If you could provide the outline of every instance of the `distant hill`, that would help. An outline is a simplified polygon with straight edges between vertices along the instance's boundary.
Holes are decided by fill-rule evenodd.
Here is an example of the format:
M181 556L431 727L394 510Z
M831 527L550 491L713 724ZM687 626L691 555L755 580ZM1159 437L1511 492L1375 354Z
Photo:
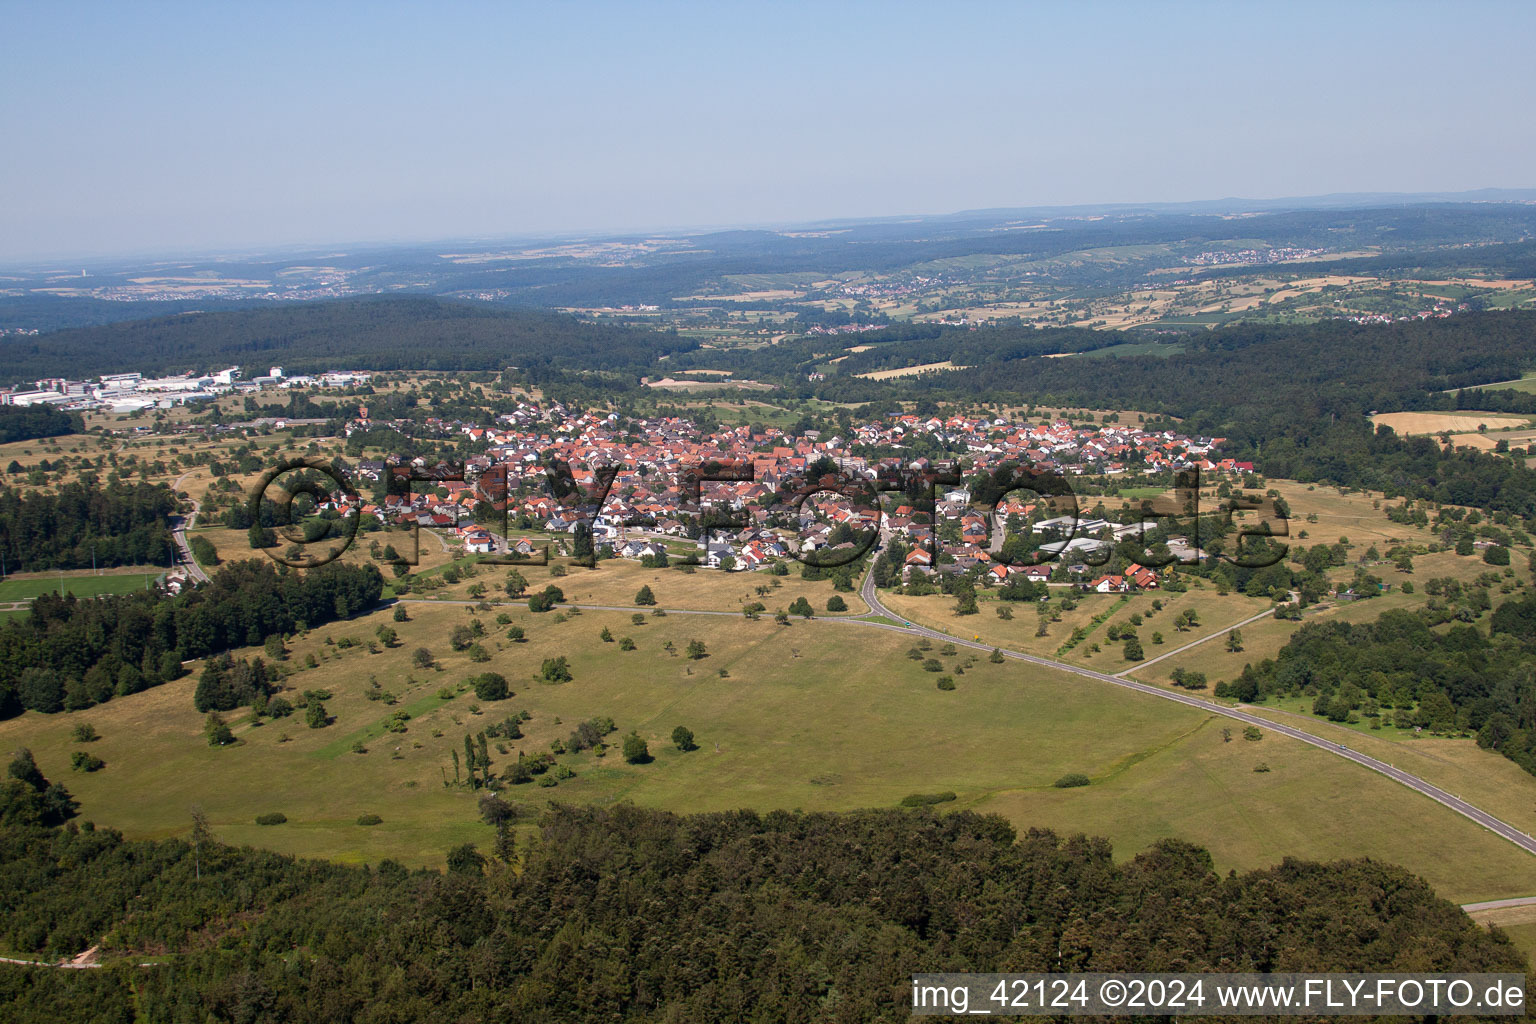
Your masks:
M175 372L238 365L264 373L270 365L281 365L291 373L339 369L500 370L509 366L538 369L636 370L651 365L659 355L695 348L696 342L667 333L589 323L563 314L482 306L421 297L413 298L369 298L162 317L63 330L35 336L0 339L0 378L11 383L64 374L79 378L124 371Z

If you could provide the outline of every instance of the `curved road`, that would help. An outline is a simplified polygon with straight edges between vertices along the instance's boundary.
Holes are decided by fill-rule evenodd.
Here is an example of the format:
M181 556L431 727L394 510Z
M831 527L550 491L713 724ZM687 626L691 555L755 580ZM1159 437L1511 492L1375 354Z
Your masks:
M1229 707L1201 697L1174 692L1132 680L1049 659L1001 649L1005 657L1072 673L1160 698L1177 702L1244 723L1268 729L1344 758L1385 776L1451 809L1529 852L1536 855L1536 839L1456 796L1387 763L1289 725L1242 710L1243 706ZM915 625L908 627L883 627L982 650L992 650L988 645L961 639L940 631ZM880 604L872 574L866 574L860 593L873 612L900 621L907 621Z

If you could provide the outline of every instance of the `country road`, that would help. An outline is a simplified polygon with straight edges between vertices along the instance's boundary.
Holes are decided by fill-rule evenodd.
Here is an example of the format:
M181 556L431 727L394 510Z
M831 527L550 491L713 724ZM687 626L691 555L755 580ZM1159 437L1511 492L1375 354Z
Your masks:
M1242 704L1232 708L1198 696L1174 692L1132 680L1053 660L1002 649L1004 657L1072 673L1199 709L1244 723L1268 729L1346 759L1385 776L1453 810L1532 854L1536 854L1536 839L1466 801L1407 772L1345 746L1289 725L1245 711ZM878 623L869 624L982 650L992 650L988 645L962 639L922 626L893 627ZM880 603L871 573L867 573L860 592L869 607L877 614L904 621ZM1175 654L1210 639L1206 637L1168 654Z
M173 522L172 535L178 549L180 559L186 567L190 576L197 581L203 583L209 582L209 577L197 562L191 551L186 531L194 525L200 506L196 500L190 499L193 509L188 517L174 517ZM194 471L190 471L178 477L171 486L172 492L179 492L182 481Z

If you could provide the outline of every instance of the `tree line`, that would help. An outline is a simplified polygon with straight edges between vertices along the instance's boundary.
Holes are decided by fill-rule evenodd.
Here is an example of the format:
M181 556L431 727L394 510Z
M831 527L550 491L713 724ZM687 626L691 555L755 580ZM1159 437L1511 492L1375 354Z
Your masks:
M36 405L32 406L0 406L0 443L10 443L83 432L83 418L78 414L65 412L51 406Z
M671 333L589 323L565 315L413 297L356 299L182 315L75 328L6 343L6 378L23 381L61 372L89 375L136 370L155 373L239 365L262 375L274 363L291 373L343 369L376 370L501 370L508 366L604 370L649 366L659 355L693 349L698 343Z
M35 599L26 617L13 617L0 628L0 719L31 710L47 713L79 709L139 691L179 677L184 662L354 615L379 603L384 581L375 566L336 562L300 573L261 558L229 564L213 575L210 582L171 597L154 591L87 599L48 594Z
M63 484L55 493L7 488L0 490L0 552L9 571L34 571L128 565L167 565L174 549L168 521L178 505L175 495L165 485L116 483L103 486L93 482Z
M409 870L389 860L371 868L308 861L200 840L129 841L108 829L12 827L0 834L0 862L10 883L0 907L0 942L17 952L59 958L98 944L107 957L153 950L170 954L170 965L152 970L52 971L0 966L0 994L17 1022L57 1021L61 1007L80 1007L76 1021L464 1021L668 1020L897 1021L909 1017L910 974L920 971L1523 971L1525 958L1501 933L1486 931L1403 869L1371 860L1310 863L1288 859L1274 868L1218 876L1205 849L1168 839L1119 862L1104 839L1032 830L1020 835L1001 817L914 809L827 814L730 812L684 816L622 805L602 808L551 807L539 820L532 844L499 843L490 857L465 844L449 853L449 871Z
M1339 722L1382 719L1400 727L1475 733L1480 745L1498 751L1536 775L1536 597L1501 604L1489 617L1487 632L1470 623L1455 623L1441 631L1427 613L1396 609L1366 623L1330 622L1302 625L1273 659L1246 666L1236 681L1217 685L1216 695L1258 702L1272 695L1312 697L1312 712Z

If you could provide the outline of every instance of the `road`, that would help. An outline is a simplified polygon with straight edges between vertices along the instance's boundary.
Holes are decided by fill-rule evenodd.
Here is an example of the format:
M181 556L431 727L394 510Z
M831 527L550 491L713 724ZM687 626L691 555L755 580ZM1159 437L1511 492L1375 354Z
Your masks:
M1189 694L1174 692L1124 678L1053 660L1002 649L1004 657L1075 674L1195 708L1278 733L1361 765L1413 790L1460 814L1532 854L1536 854L1536 839L1460 798L1392 765L1289 725L1245 711L1243 705L1232 707ZM985 651L993 649L988 645L959 638L943 632L919 626L888 626L878 623L869 624ZM880 603L871 573L866 574L860 593L873 612L900 621L906 621Z
M1462 909L1469 913L1475 912L1536 905L1536 896L1521 897L1496 900L1478 903L1462 904Z
M186 531L195 525L195 521L200 505L195 499L191 499L192 511L188 517L172 517L172 535L179 551L180 558L187 569L190 577L205 584L210 578L197 562L191 551ZM178 476L171 486L172 492L179 492L182 481L194 471Z

